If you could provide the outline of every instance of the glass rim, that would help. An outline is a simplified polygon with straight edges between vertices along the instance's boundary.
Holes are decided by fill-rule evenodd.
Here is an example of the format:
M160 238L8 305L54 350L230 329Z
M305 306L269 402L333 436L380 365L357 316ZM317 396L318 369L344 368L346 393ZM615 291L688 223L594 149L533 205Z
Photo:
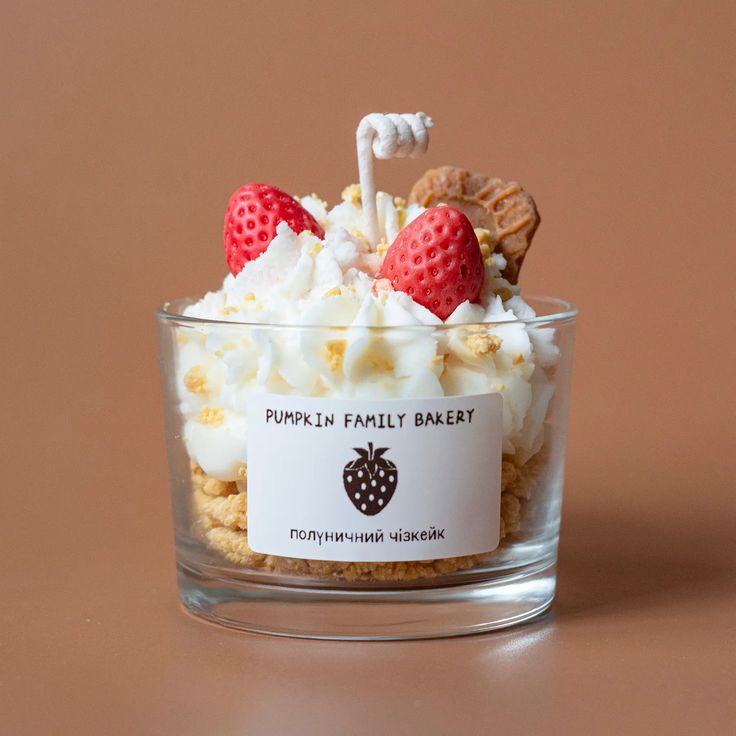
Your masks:
M527 318L519 318L486 322L482 322L398 325L355 325L301 324L254 322L194 317L185 315L180 311L175 311L184 306L189 306L200 297L184 297L167 301L156 308L155 313L158 319L163 321L196 326L204 326L209 325L227 327L267 328L289 330L343 330L356 329L383 332L405 330L451 330L461 328L487 328L493 326L520 324L524 325L563 324L575 322L580 310L571 303L561 298L544 295L528 295L522 297L526 303L534 302L546 304L555 309L550 313Z

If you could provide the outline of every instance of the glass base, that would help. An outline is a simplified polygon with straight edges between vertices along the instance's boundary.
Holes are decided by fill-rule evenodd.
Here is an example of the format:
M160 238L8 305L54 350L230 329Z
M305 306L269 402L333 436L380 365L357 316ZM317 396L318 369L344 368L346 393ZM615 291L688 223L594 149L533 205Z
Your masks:
M492 579L450 586L384 590L367 590L282 586L231 578L189 565L178 565L180 597L185 608L196 616L227 627L252 632L294 637L345 640L395 640L446 637L473 634L513 626L541 615L550 607L555 593L556 574L555 563L547 561L509 571Z

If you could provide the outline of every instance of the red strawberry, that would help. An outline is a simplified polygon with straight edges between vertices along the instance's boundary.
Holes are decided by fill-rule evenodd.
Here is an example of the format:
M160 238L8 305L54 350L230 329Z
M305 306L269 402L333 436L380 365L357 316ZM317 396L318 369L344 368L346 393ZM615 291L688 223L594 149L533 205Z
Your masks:
M297 234L305 230L309 230L320 238L324 238L324 231L311 214L289 195L276 187L259 183L250 183L238 188L230 198L225 216L224 229L224 239L225 257L231 272L235 275L239 273L247 262L256 258L263 253L275 236L277 225L283 221Z
M394 289L406 293L441 319L446 319L458 305L467 300L474 302L478 299L485 275L485 270L478 240L469 219L459 210L449 206L438 206L427 210L401 230L386 253L379 276L390 280Z

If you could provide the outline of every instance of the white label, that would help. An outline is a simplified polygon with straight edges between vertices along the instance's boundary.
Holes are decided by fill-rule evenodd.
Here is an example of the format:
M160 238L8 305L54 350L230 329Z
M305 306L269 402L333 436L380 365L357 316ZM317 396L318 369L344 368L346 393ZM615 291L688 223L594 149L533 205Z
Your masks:
M424 399L362 400L294 397L268 394L248 397L248 542L256 552L297 558L342 561L402 561L445 558L489 552L498 546L499 534L502 421L502 400L500 394Z

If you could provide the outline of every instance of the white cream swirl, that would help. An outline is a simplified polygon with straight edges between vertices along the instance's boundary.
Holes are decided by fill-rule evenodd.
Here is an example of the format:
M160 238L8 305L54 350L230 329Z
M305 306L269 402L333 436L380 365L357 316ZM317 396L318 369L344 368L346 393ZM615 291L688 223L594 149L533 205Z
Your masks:
M223 480L235 480L247 459L246 397L253 392L359 398L423 397L498 392L504 397L503 449L521 464L539 449L552 386L544 368L555 364L558 357L552 330L535 328L518 321L535 314L500 273L506 262L485 245L486 278L479 304L461 303L445 323L402 292L395 292L373 277L380 267L382 253L373 253L362 236L363 220L357 188L347 188L343 202L330 210L316 196L302 198L302 204L318 219L327 232L323 241L307 231L297 235L283 222L265 253L247 264L237 276L228 275L219 291L210 293L185 310L185 315L224 322L178 328L177 383L185 425L184 437L191 458L210 475ZM423 210L379 192L379 234L389 242L408 221Z

